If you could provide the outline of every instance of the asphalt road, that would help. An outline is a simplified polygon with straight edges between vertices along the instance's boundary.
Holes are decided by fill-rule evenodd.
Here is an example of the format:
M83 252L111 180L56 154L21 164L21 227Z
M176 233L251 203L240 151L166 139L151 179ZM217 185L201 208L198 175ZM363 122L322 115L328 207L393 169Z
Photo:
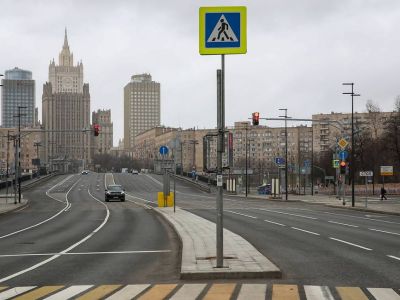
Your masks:
M64 284L62 285L116 283L120 284L176 281L179 277L178 269L180 258L179 239L169 225L152 210L129 201L104 203L104 174L91 173L87 175L60 176L45 183L41 186L31 190L25 196L30 199L29 204L25 209L0 216L0 285L14 286Z
M279 266L283 272L283 279L272 282L336 286L366 286L400 288L400 217L339 209L300 202L277 202L261 200L253 200L229 196L224 196L224 227L242 236L255 246L258 250ZM115 174L115 180L126 187L130 200L148 205L155 205L157 192L162 190L162 176L148 175ZM215 222L215 195L207 194L177 180L177 205L211 221Z

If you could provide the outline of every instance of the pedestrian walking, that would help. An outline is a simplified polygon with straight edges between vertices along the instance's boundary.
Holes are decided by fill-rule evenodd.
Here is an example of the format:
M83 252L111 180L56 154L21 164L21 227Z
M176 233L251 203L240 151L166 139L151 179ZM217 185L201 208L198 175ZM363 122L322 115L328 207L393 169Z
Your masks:
M385 187L381 187L381 199L379 200L383 200L383 199L387 200L386 196L385 196L387 192L384 188Z

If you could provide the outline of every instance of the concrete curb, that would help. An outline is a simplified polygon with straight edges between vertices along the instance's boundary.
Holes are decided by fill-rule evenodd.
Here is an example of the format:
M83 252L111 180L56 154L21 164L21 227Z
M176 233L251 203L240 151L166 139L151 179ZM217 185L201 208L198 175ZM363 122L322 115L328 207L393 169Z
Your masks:
M25 200L27 201L23 204L16 207L14 207L8 210L0 212L0 215L2 215L14 212L14 211L25 208L27 205L28 207L29 201L30 200Z
M210 187L202 184L196 183L198 182L191 180L193 179L188 179L188 178L177 175L176 174L176 179L183 181L190 184L199 189L208 193L212 192L211 191Z
M42 183L47 181L54 177L60 175L57 173L51 173L53 174L46 175L26 185L22 185L22 187L21 191L24 191L36 186L38 183Z
M344 206L335 205L319 203L314 203L317 204L322 204L326 206L334 208L338 208L350 210L354 210L367 212L383 214L390 215L400 216L400 213L396 212L394 212L378 210L371 209L358 207Z

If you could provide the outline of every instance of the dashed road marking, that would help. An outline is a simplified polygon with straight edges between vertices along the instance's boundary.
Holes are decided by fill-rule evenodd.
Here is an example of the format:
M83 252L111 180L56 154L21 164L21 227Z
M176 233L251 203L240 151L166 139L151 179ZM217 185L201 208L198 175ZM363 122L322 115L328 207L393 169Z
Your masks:
M337 241L343 243L356 247L360 248L365 250L372 251L372 249L356 244L350 242L335 238L331 237L329 237L329 239Z

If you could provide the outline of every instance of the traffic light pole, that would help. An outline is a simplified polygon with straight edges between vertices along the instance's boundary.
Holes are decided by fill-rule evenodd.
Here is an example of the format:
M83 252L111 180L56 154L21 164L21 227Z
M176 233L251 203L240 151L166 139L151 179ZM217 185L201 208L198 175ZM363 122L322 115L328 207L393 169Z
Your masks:
M288 200L288 139L287 124L287 120L288 118L287 113L287 109L285 108L283 109L278 109L285 112L285 115L280 117L283 117L285 120L285 200ZM300 181L299 184L300 186Z

